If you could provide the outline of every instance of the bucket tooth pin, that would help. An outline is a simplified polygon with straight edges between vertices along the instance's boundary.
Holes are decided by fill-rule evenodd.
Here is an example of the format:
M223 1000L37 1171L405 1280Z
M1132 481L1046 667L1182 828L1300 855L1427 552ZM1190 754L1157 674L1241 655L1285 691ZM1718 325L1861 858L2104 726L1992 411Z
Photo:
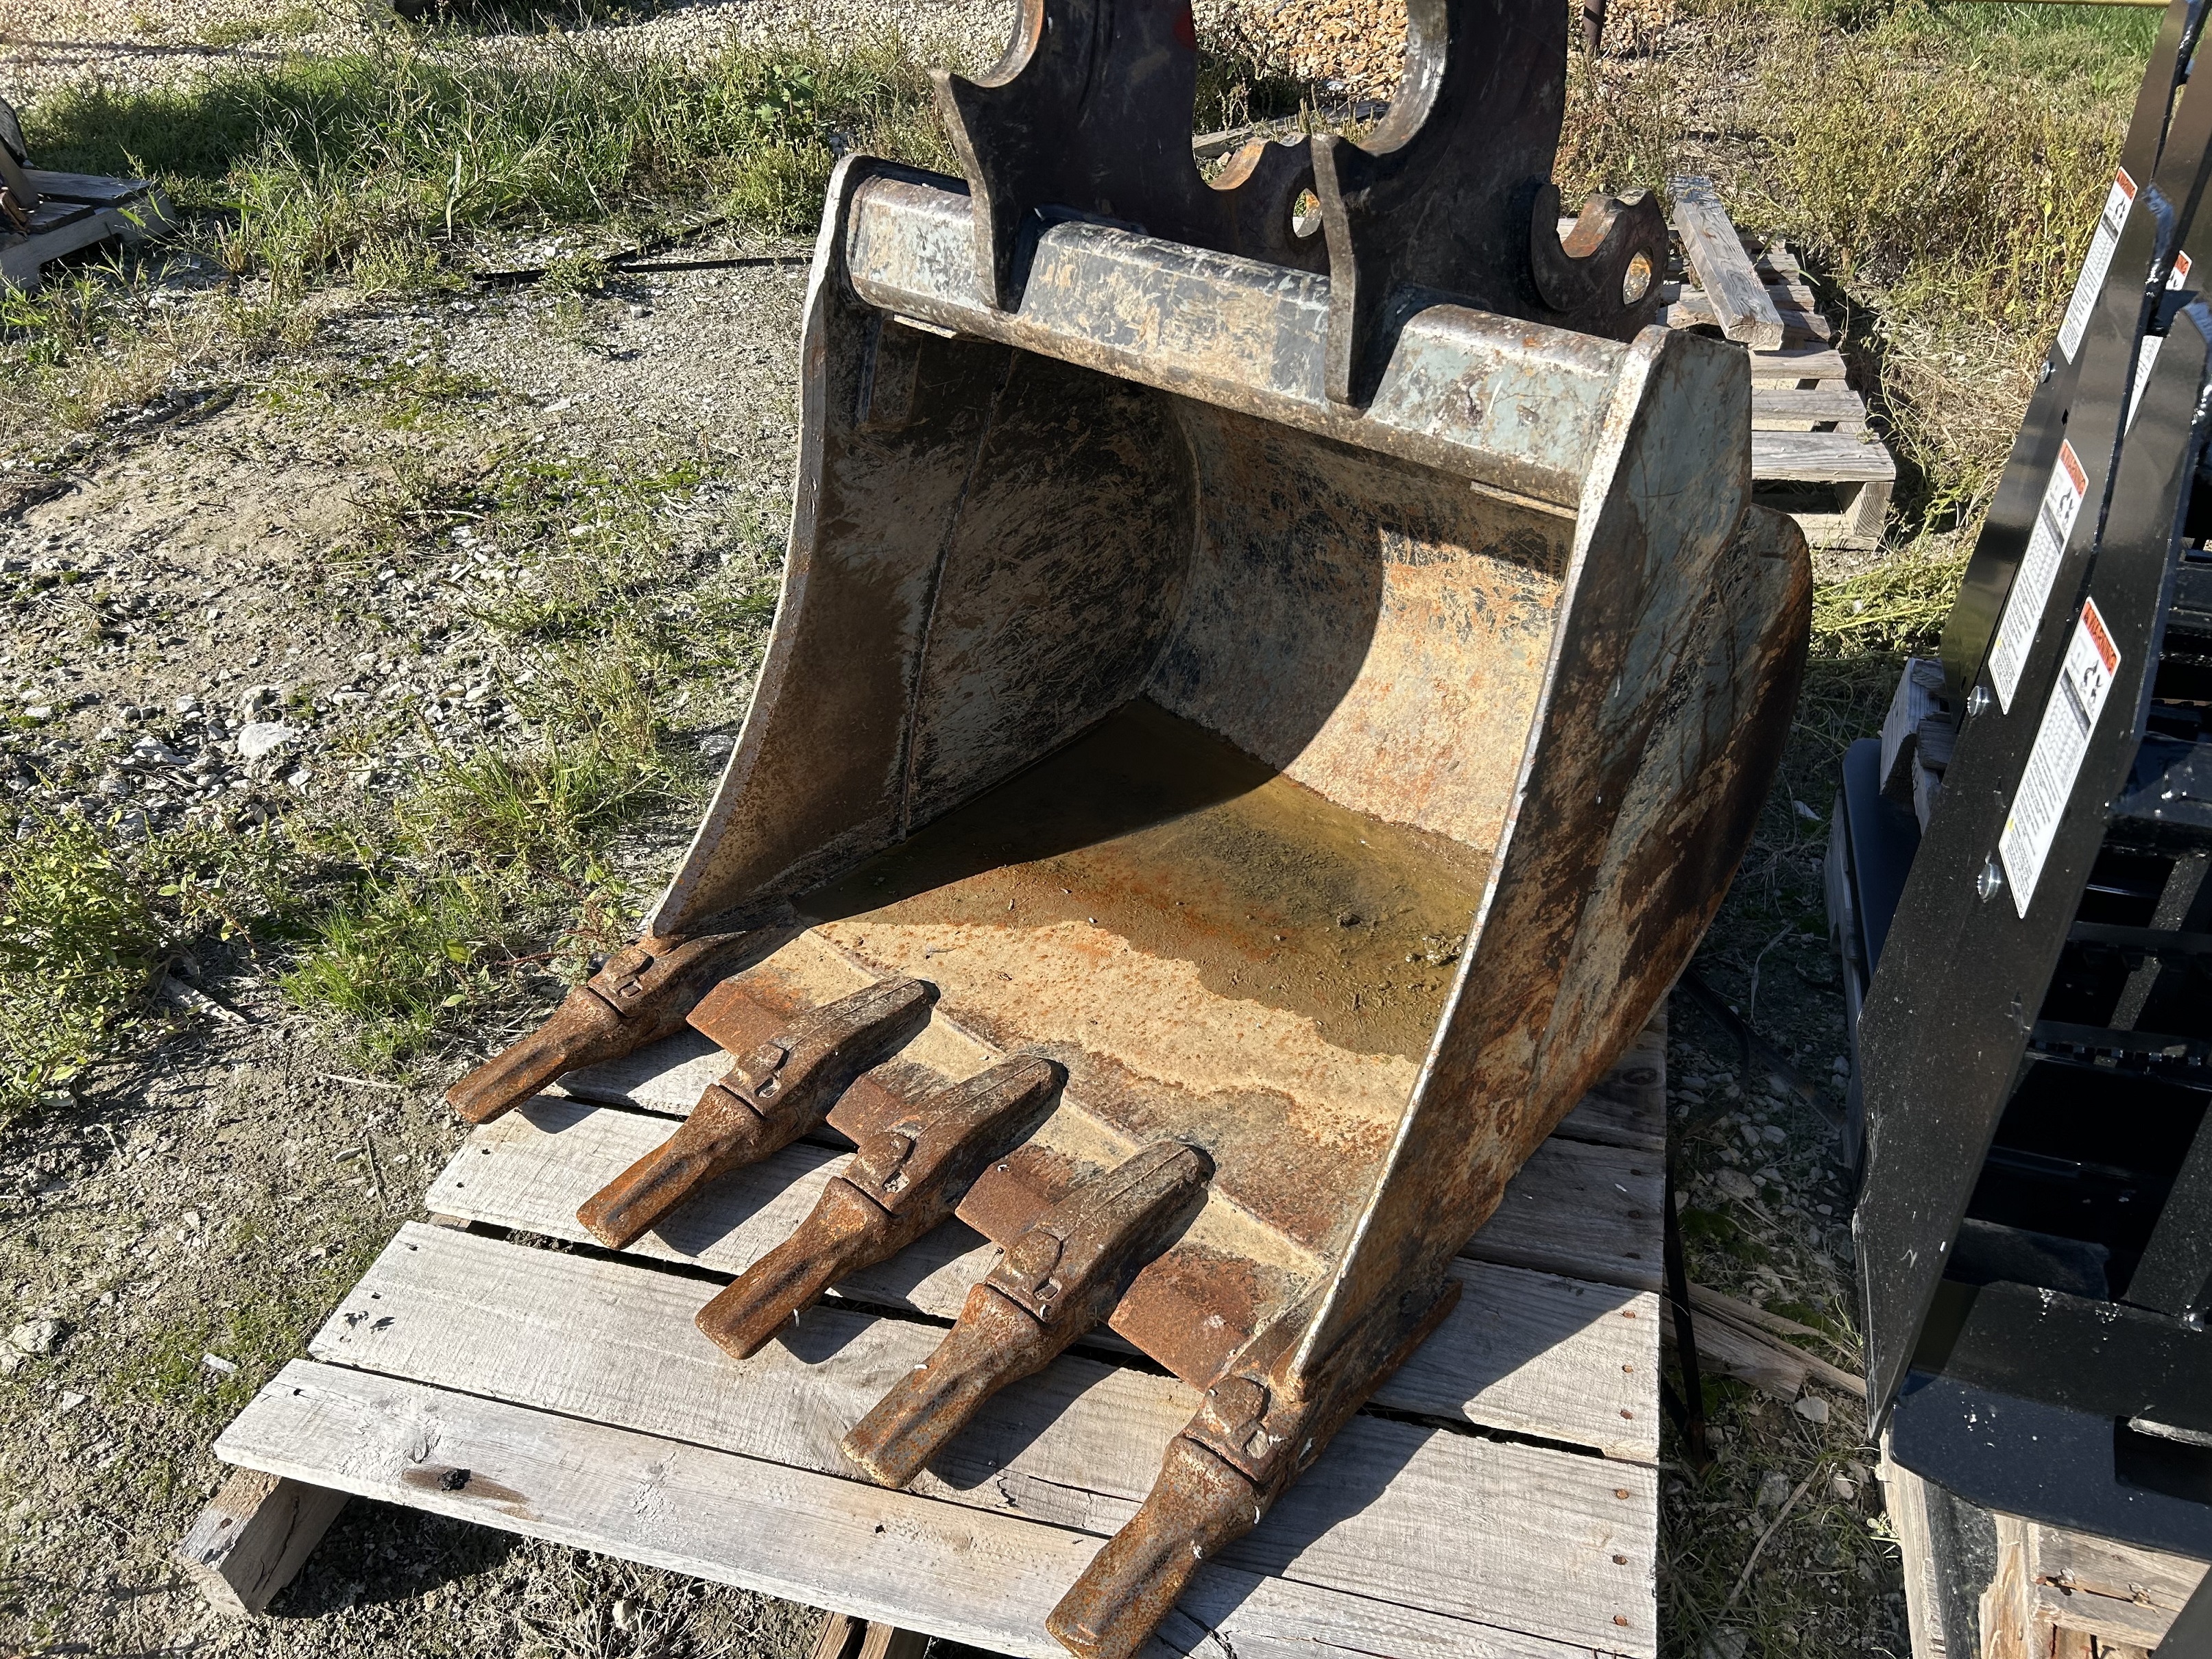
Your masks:
M924 981L904 977L878 983L796 1017L779 1036L761 1045L704 1091L691 1115L668 1139L601 1189L578 1210L578 1219L598 1240L611 1248L624 1247L708 1182L736 1169L757 1163L817 1127L855 1077L888 1057L926 1026L936 992Z
M1050 1061L1027 1056L1009 1060L969 1079L931 1091L896 1123L861 1140L855 1156L829 1182L804 1223L700 1310L696 1322L703 1333L737 1358L749 1358L833 1284L863 1267L887 1260L950 1218L975 1179L1033 1130L1056 1096L1064 1074Z
M1204 1152L1176 1141L1159 1141L1073 1189L1018 1237L988 1278L972 1288L956 1323L928 1360L897 1382L844 1438L843 1450L872 1480L887 1487L904 1487L1000 1388L1037 1371L1111 1314L1130 1282L1201 1203L1213 1166Z
M678 1031L707 989L721 978L751 934L741 931L696 933L683 939L644 939L615 953L584 984L574 987L544 1025L476 1067L447 1091L447 1100L467 1122L481 1124L496 1118L566 1072L616 1059Z

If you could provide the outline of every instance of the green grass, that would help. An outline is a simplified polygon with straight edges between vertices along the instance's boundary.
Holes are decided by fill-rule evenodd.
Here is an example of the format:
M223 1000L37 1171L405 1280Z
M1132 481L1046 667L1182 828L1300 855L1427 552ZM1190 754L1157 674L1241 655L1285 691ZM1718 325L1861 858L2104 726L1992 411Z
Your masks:
M535 737L453 743L422 726L427 753L397 797L343 832L355 876L345 893L311 920L309 941L283 984L295 1002L337 1016L375 1065L399 1065L435 1048L453 1033L584 971L586 956L626 940L638 898L614 849L636 825L687 816L706 781L704 768L671 741L666 711L684 688L711 689L732 669L747 670L770 611L757 567L741 556L705 569L678 556L672 513L706 477L695 459L633 456L629 465L493 451L476 475L402 483L362 557L426 571L451 550L440 534L459 519L515 579L461 606L502 641L503 696Z
M76 814L33 820L32 832L0 839L0 1115L69 1091L153 1013L160 979L195 951L204 953L277 918L278 871L286 853L267 831L232 836L194 831L133 843Z
M233 271L281 278L335 276L369 291L416 289L444 280L475 234L585 224L630 231L665 214L719 210L752 230L786 234L811 230L839 145L941 164L949 155L930 110L925 73L897 40L838 51L810 41L776 49L730 46L695 64L627 52L592 34L492 47L449 35L425 43L392 33L366 48L335 55L236 66L176 87L131 91L103 82L69 87L33 105L25 119L33 149L54 167L157 177L181 206L208 216L208 242Z

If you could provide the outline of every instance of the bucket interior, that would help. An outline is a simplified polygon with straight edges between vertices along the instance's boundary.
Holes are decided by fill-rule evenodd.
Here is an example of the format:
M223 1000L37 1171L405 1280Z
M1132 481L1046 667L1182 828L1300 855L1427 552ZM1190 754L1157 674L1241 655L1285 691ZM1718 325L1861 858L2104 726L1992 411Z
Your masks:
M872 465L911 466L938 520L917 536L911 671L888 846L796 901L818 935L877 975L913 974L940 987L942 1012L996 1045L1046 1054L1068 1067L1070 1097L1138 1139L1170 1133L1203 1145L1217 1159L1216 1191L1306 1250L1334 1255L1387 1153L1442 1012L1486 881L1537 704L1574 526L1572 514L1423 467L1042 358L963 340L942 349L1003 356L982 420L951 399L877 450ZM884 536L854 514L814 556L856 557L853 538Z

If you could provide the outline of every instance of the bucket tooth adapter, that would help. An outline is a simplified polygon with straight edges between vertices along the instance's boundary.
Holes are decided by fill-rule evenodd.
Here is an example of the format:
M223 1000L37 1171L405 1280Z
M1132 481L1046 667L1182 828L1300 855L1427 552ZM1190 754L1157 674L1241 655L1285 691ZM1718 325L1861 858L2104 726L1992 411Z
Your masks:
M1062 1081L1061 1070L1048 1060L1026 1055L1003 1062L967 1080L933 1090L893 1126L868 1136L846 1166L830 1180L804 1223L700 1310L698 1328L736 1358L747 1358L836 1282L859 1269L887 1260L945 1221L984 1168L1025 1140L1050 1109Z
M708 1332L742 1354L836 1277L951 1212L1006 1251L934 1358L852 1430L859 1468L903 1483L991 1395L1099 1322L1206 1396L1137 1517L1066 1595L1049 1628L1085 1656L1134 1653L1193 1571L1224 1554L1454 1303L1454 1260L1521 1164L1638 1033L1703 935L1747 843L1785 741L1809 631L1810 567L1795 525L1750 505L1750 365L1740 348L1652 326L1664 230L1654 202L1595 202L1563 238L1548 172L1560 127L1569 15L1550 0L1411 0L1405 90L1370 137L1251 145L1212 182L1190 159L1195 46L1182 0L1027 0L1007 58L983 78L937 82L965 180L851 155L834 173L805 307L799 483L781 604L743 731L692 847L647 924L654 939L690 939L725 916L771 917L690 1020L735 1056L875 985L926 980L936 994L912 1037L857 1051L798 1109L761 1102L750 1060L681 1145L715 1140L725 1110L743 1114L748 1153L805 1117L863 1149L798 1236L706 1310ZM586 1212L611 1243L647 1215L602 1195ZM1027 1057L1057 1068L1034 1106L1001 1066Z
M573 988L545 1026L483 1063L448 1089L446 1099L466 1121L478 1124L492 1121L567 1072L621 1057L683 1029L685 1018L704 993L734 966L751 936L706 925L682 939L648 937L615 953L584 984Z
M843 1439L844 1454L880 1485L903 1487L1000 1389L1037 1371L1109 1317L1137 1273L1201 1202L1212 1164L1201 1152L1171 1139L1146 1148L1108 1173L1086 1178L1017 1237L988 1276L971 1289L956 1323L928 1360L902 1378Z
M578 1211L578 1222L610 1249L627 1245L706 1185L738 1169L759 1162L819 1127L839 1096L856 1076L916 1035L927 1022L933 988L918 979L899 978L874 984L793 1018L787 1027L750 1048L723 1079L709 1085L677 1133L588 1200Z

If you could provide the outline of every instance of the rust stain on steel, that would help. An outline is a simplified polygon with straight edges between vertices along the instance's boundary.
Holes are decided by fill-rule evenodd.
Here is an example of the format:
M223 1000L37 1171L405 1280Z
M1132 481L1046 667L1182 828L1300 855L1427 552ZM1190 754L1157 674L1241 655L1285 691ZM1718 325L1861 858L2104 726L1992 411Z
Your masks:
M1214 1378L1258 1330L1296 1302L1312 1284L1314 1263L1286 1233L1272 1249L1256 1221L1229 1227L1211 1211L1139 1272L1110 1317L1111 1327L1187 1380L1201 1387ZM1116 1128L1131 1115L1097 1116L1086 1103L1064 1097L1058 1109L1032 1137L992 1163L970 1185L956 1209L960 1218L1001 1246L1011 1243L1082 1181L1111 1166L1148 1137ZM793 1016L868 981L868 975L810 935L795 939L770 959L715 988L694 1012L692 1024L726 1049L741 1054L788 1025ZM996 1051L965 1036L950 1023L940 1001L929 1026L896 1056L857 1078L831 1109L828 1125L858 1145L894 1129L923 1097L953 1079L970 1078L994 1062ZM1330 1213L1316 1206L1311 1223L1325 1226Z
M1042 932L1087 967L1126 951L1153 963L1186 964L1210 997L1293 1017L1293 1024L1255 1027L1279 1044L1297 1026L1317 1062L1385 1055L1415 1062L1425 1052L1449 982L1445 946L1465 935L1488 871L1486 852L1345 809L1195 725L1141 699L1127 704L1084 738L797 903L826 933L872 963L906 929L969 938L977 951L994 932L1012 945ZM1077 1021L1107 1019L1073 987L1039 995ZM1000 993L978 985L978 998L1030 996L1032 989L1001 979ZM1395 1116L1411 1073L1393 1073L1387 1109ZM930 957L932 979L967 971ZM1378 1092L1354 1082L1347 1091L1354 1100Z
M1446 837L1478 890L1498 842L1544 672L1574 526L1472 492L1463 481L1348 446L1282 432L1250 419L1185 404L1181 413L1197 459L1202 501L1187 599L1147 688L1155 699L1346 808Z
M447 1100L470 1123L482 1123L496 1118L567 1072L627 1055L681 1029L687 1013L712 982L732 969L759 938L743 931L704 931L682 939L646 939L615 952L586 983L574 988L544 1027L472 1070L447 1091Z
M836 1283L860 1268L888 1259L945 1220L981 1170L1025 1139L1049 1108L1061 1080L1057 1066L1024 1056L919 1096L893 1125L861 1139L854 1157L828 1182L806 1220L706 1305L696 1318L700 1330L738 1358L747 1358Z
M626 1245L708 1183L735 1170L759 1162L819 1126L834 1103L861 1072L908 1041L927 1024L934 990L919 979L884 980L796 1017L742 1055L722 1079L710 1085L673 1135L585 1202L577 1219L601 1243L615 1249Z
M1036 1372L1111 1313L1139 1271L1202 1203L1211 1162L1198 1150L1168 1140L1154 1143L1107 1172L1087 1178L1016 1237L987 1279L973 1289L957 1321L930 1359L902 1379L845 1437L843 1450L870 1478L887 1486L903 1487L1000 1388Z

